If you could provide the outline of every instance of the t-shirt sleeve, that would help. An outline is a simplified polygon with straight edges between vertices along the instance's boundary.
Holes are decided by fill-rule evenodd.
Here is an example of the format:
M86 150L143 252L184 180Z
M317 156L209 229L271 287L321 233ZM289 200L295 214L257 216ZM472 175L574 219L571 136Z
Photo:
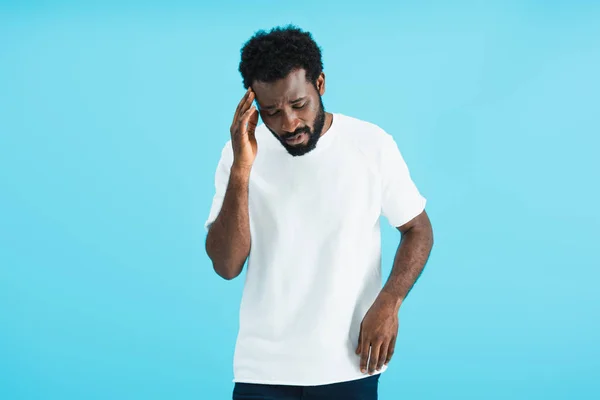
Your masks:
M216 219L221 209L228 184L232 162L233 162L233 153L230 140L229 140L222 150L221 156L216 169L214 183L215 188L209 215L204 226L206 231L208 232L210 226Z
M422 196L412 179L407 165L393 137L385 132L381 152L382 197L381 212L392 226L398 227L408 222L420 214L425 209L426 199Z

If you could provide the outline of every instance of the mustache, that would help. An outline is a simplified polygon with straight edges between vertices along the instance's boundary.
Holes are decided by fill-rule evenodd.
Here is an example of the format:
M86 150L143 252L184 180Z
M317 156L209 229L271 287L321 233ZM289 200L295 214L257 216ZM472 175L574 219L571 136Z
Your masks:
M283 140L286 140L291 138L300 133L306 133L310 135L312 133L311 132L310 128L305 126L297 129L294 132L290 133L286 133L281 136L282 141Z

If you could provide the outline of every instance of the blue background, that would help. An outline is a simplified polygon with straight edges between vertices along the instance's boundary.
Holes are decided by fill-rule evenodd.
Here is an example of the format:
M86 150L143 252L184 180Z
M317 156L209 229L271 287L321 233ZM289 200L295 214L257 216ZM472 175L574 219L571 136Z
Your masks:
M574 1L384 2L266 2L130 2L0 1L0 399L225 399L231 397L232 361L243 278L228 282L216 276L204 251L204 228L213 193L213 174L236 106L244 91L237 70L240 46L257 30L292 22L312 32L322 49L327 77L326 109L376 122L396 137L416 183L427 199L437 242L427 267L400 311L400 330L395 357L381 381L381 399L600 399L600 305L598 300L600 205L599 175L600 9L598 1ZM388 275L399 237L394 228L384 227L384 275Z

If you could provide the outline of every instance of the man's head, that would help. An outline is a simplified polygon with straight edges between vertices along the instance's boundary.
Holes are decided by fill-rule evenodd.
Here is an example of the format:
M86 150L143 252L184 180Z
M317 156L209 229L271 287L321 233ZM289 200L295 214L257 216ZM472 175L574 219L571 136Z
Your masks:
M320 50L310 34L292 26L274 28L269 32L259 31L242 47L239 69L246 89L251 86L255 94L259 111L264 123L271 132L281 143L291 155L297 156L305 154L314 149L321 135L325 122L325 112L321 97L325 92L325 79Z

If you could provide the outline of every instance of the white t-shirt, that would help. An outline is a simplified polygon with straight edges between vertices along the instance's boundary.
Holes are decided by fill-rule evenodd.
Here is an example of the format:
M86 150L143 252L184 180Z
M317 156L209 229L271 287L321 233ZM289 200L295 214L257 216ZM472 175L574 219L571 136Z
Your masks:
M360 356L355 354L361 321L382 288L381 263L380 216L384 216L392 226L399 227L424 211L426 200L417 189L393 137L374 124L336 113L330 128L320 139L314 150L302 156L292 157L263 124L256 128L258 151L249 181L249 213L251 246L240 310L239 328L234 357L234 382L298 385L320 385L363 378L369 376L360 371ZM224 198L233 157L231 140L224 147L215 177L216 192L205 228L209 227L218 215Z

